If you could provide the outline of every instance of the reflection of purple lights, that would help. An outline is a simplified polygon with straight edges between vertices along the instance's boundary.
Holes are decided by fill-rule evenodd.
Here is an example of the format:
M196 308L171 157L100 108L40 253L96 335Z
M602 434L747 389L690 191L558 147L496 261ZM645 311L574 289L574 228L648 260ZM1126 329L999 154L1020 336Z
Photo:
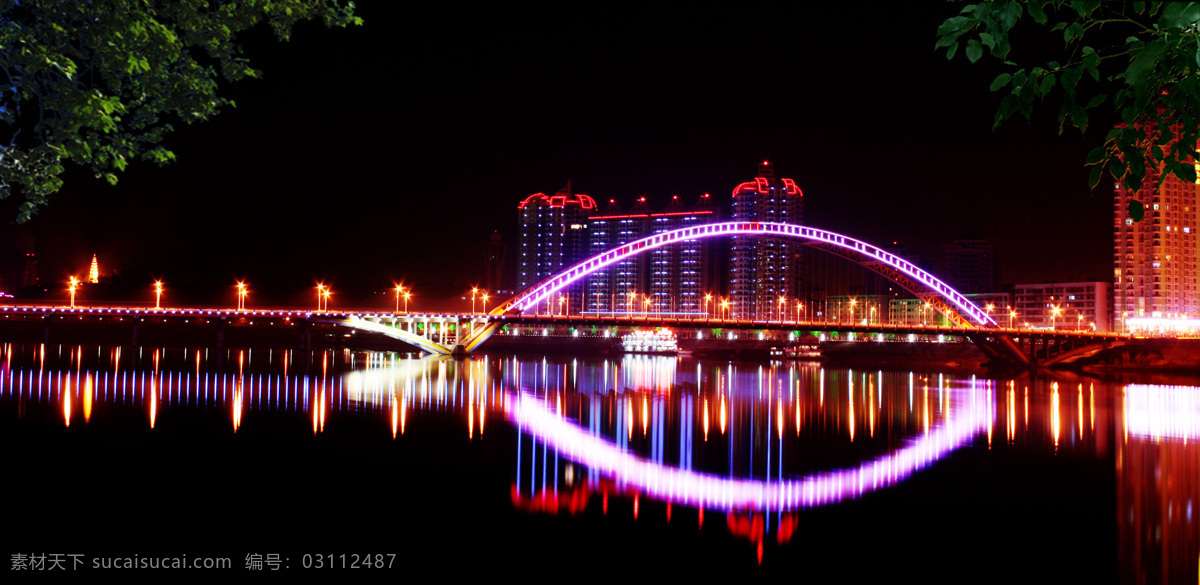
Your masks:
M855 468L814 474L795 479L778 481L730 478L671 467L640 458L587 431L549 410L540 399L522 392L507 399L507 415L511 421L537 437L565 457L613 478L617 483L631 486L655 498L675 503L728 510L757 509L786 510L827 505L893 485L966 443L993 423L994 411L987 392L973 387L955 392L959 398L948 419L894 453L866 462Z
M1175 386L1130 384L1125 387L1124 415L1127 432L1135 436L1155 438L1176 438L1189 439L1200 437L1200 388L1189 386Z

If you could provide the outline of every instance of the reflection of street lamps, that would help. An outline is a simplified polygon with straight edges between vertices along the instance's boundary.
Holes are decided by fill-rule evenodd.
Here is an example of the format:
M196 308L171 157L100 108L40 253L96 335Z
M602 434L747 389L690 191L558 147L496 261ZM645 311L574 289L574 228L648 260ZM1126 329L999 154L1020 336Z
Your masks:
M156 310L161 310L160 303L161 297L163 290L163 283L160 281L155 281L156 301Z
M79 286L79 282L76 277L72 276L69 279L70 305L71 309L75 307L75 292Z

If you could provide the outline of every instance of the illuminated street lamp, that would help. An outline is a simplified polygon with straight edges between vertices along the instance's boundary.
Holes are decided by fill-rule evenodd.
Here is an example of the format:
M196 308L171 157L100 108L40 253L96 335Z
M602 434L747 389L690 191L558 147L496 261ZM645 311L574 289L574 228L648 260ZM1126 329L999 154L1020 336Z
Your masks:
M634 311L634 304L636 300L637 294L635 291L630 291L629 295L628 312L632 314Z
M876 310L876 306L871 306L869 315L868 320L868 325L873 324L874 320L874 314Z
M990 313L995 309L994 305L989 303L985 307L985 311L989 321L990 321Z
M400 298L403 291L403 285L397 285L395 289L396 293L396 303L395 312L398 313L400 312Z
M707 320L710 317L708 306L709 302L713 299L711 294L706 294L704 298L705 303L704 306L704 312Z
M796 318L796 322L799 323L800 321L801 312L803 308L803 303L798 302L796 306L797 308Z
M1016 318L1017 313L1015 310L1011 310L1011 307L1010 309L1009 316L1010 320L1010 324L1009 329L1013 329L1013 323L1015 316Z
M778 309L779 317L779 321L781 324L784 320L784 305L787 297L781 295L779 298L779 311Z
M1056 318L1061 312L1060 306L1053 306L1051 311L1052 321L1052 331L1055 330L1055 322Z
M472 309L471 313L475 315L475 308L476 296L478 292L478 287L473 287L471 293L472 291Z
M1081 314L1077 314L1077 331L1081 331L1082 323L1084 316Z
M720 304L723 315L722 318L728 320L730 312L730 307L731 303L728 299L724 299Z
M927 326L927 312L931 307L931 303L926 302L922 309L922 326Z
M323 299L324 305L322 310L328 311L328 302L331 295L331 290L327 289L323 292Z
M648 320L651 305L652 301L649 295L644 295L644 306L645 318Z
M411 292L403 292L404 304L404 314L408 314L409 310L408 306L409 300L411 296Z
M246 285L240 281L236 284L238 292L238 310L245 310L245 300L247 293Z
M854 324L854 307L856 304L856 299L851 299L849 302L850 324Z
M489 298L489 294L485 291L481 296L483 313L487 314L486 305Z
M156 310L161 310L160 302L163 289L163 283L160 281L155 281L154 285L156 294Z
M68 287L70 294L70 307L73 308L75 307L75 293L79 286L79 282L77 278L72 275L69 279L69 287Z
M559 301L559 310L561 315L566 315L564 307L567 300L565 294L560 294Z
M324 297L325 289L324 284L319 284L316 286L317 292L317 302L318 300L317 310L318 312L322 311L322 302Z

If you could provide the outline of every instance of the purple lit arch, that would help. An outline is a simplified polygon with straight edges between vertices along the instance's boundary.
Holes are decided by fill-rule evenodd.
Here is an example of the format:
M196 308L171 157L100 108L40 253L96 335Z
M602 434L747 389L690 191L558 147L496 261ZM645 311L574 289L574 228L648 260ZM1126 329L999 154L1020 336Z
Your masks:
M534 309L557 292L595 272L617 263L629 257L678 242L702 238L736 236L753 236L796 239L809 242L823 250L845 256L858 263L885 276L927 303L960 327L997 327L996 323L987 313L944 282L907 261L871 244L833 232L799 225L767 222L724 222L687 227L647 237L615 248L584 260L552 276L521 292L490 313L495 316L518 313Z

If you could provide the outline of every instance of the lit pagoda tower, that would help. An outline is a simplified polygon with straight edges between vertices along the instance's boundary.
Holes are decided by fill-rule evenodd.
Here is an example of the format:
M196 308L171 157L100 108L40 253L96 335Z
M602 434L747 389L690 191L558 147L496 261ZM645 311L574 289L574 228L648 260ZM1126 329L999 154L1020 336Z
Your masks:
M99 279L99 275L98 260L96 254L94 254L90 265L89 273L88 278L88 282L93 284L97 284Z

